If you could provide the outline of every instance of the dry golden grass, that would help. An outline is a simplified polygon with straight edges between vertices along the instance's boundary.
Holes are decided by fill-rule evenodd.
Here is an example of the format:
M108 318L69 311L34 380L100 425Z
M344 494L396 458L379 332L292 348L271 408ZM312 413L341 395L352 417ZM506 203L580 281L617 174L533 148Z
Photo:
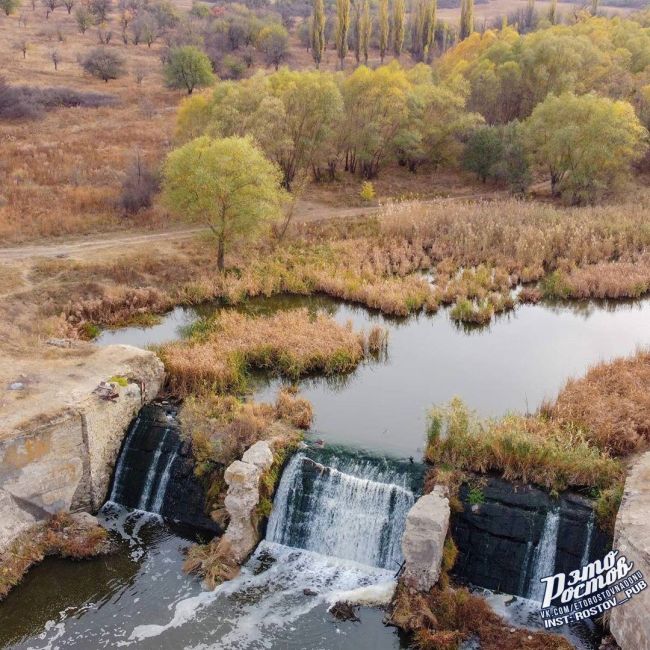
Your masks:
M561 491L571 486L604 489L617 485L623 477L622 466L589 441L582 430L571 423L562 424L539 417L509 415L499 420L481 421L463 405L460 400L456 399L448 407L433 409L430 415L429 438L426 455L428 461L435 464L443 463L454 469L482 473L497 472L507 480L518 480L535 483L546 488Z
M474 636L479 638L481 648L485 650L570 650L573 646L565 639L559 636L523 629L516 629L495 614L486 601L480 597L472 594L465 588L435 587L428 593L415 592L400 583L391 607L390 618L391 623L414 635L415 647L421 650L456 650L462 642Z
M541 410L549 418L563 423L571 422L581 427L588 441L614 456L623 456L647 448L650 434L650 351L644 350L631 357L599 364L589 370L583 378L569 380L554 403L544 405Z
M108 533L105 529L97 525L88 526L73 519L69 514L59 513L51 518L48 522L36 525L17 537L13 542L0 556L0 601L4 598L14 586L18 584L30 567L42 561L46 556L55 555L75 559L82 559L109 552L110 548Z
M183 434L191 440L194 456L197 461L197 474L201 475L210 470L215 463L224 466L241 457L245 450L259 440L271 438L276 434L278 430L272 425L279 423L297 429L308 429L313 419L313 412L310 402L298 395L291 388L279 391L275 404L242 401L231 395L225 396L210 394L189 397L184 401L180 416Z
M97 108L71 108L55 110L36 120L3 122L2 147L3 155L0 164L0 240L13 241L127 227L132 224L124 221L115 205L125 169L130 163L137 148L148 163L157 166L171 143L175 117L175 107L183 95L164 89L159 55L162 44L158 42L150 49L145 46L126 46L120 41L117 10L111 14L108 27L114 35L109 47L125 57L128 76L106 83L85 75L76 59L98 45L97 29L93 27L84 35L78 33L74 17L59 6L46 21L43 6L38 3L34 12L26 2L18 13L0 20L0 59L8 63L1 71L9 83L37 86L63 86L82 91L94 91L114 95L118 101L116 106ZM153 209L137 216L139 226L166 223L166 217L161 211ZM58 71L54 70L49 54L55 48L62 58ZM30 46L25 58L14 48L23 38ZM137 85L133 72L137 67L146 73L142 86ZM26 27L18 23L21 10L26 18Z
M207 325L203 331L189 340L171 343L161 347L159 351L166 368L168 388L177 395L209 391L224 392L241 390L245 385L247 371L251 369L268 370L294 379L312 373L334 374L351 372L363 358L367 347L365 334L354 332L351 325L341 326L325 314L311 315L307 309L279 313L266 317L252 317L236 312L223 312Z

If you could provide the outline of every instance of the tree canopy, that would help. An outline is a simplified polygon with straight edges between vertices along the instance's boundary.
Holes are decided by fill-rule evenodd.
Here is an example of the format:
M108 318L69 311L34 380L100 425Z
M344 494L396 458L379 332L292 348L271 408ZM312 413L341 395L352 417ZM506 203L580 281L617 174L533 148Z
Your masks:
M196 47L188 45L171 49L164 71L167 87L185 89L190 95L197 87L208 86L214 83L215 79L209 58Z
M574 204L592 200L605 191L611 189L630 173L631 164L646 151L647 130L640 123L629 103L589 94L578 96L570 92L559 95L550 95L536 107L525 125L527 142L533 159L541 169L549 172L553 192L564 196Z
M217 241L217 259L219 269L224 269L226 247L236 238L253 236L267 223L279 216L284 195L280 185L281 175L279 171L248 138L233 137L218 139L202 136L187 143L169 154L163 169L163 189L165 202L173 210L187 219L203 223L209 227Z

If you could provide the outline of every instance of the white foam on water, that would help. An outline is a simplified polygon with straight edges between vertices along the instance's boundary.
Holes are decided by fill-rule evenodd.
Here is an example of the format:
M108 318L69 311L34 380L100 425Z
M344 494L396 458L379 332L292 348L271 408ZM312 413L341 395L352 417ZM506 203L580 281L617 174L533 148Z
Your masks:
M391 571L265 541L260 544L256 552L238 577L212 590L176 603L172 617L168 623L161 625L138 625L126 641L119 645L127 645L162 635L168 631L188 624L197 625L203 620L214 621L215 626L221 624L224 628L218 630L219 640L213 644L203 644L199 647L213 649L267 647L283 629L290 629L300 618L319 606L327 606L340 600L347 600L366 605L385 603L395 589L395 580ZM221 613L227 609L228 619ZM260 570L269 563L268 569Z

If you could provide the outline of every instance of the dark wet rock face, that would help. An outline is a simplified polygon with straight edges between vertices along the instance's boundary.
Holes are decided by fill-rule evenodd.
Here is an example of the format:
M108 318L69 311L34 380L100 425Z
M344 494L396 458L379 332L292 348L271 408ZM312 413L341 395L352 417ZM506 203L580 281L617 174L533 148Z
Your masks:
M453 571L458 579L483 587L522 596L530 596L531 582L535 579L536 567L542 561L540 547L556 539L554 557L546 555L546 568L554 567L549 572L567 572L579 568L581 564L603 556L611 544L610 540L596 525L590 501L576 494L565 493L557 500L544 491L528 485L507 482L496 478L490 478L479 488L462 485L459 496L463 504L463 512L452 512L451 530L460 553ZM554 516L556 526L551 530L550 522Z
M124 506L159 514L166 519L179 525L204 531L212 536L222 531L205 513L205 497L203 488L194 475L194 461L189 443L182 439L174 408L167 405L152 404L144 407L132 423L126 437L116 468L109 499Z

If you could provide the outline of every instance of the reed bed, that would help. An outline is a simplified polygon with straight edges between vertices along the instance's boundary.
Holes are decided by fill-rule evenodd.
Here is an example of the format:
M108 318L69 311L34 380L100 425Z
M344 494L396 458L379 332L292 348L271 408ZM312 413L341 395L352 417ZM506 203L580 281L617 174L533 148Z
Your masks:
M563 424L573 423L580 427L586 440L601 450L613 456L624 456L646 449L650 438L650 350L640 350L633 356L595 365L582 378L569 380L554 403L545 403L541 409L542 414L549 420Z
M350 372L361 362L369 345L366 333L353 331L351 324L341 326L323 312L312 316L307 309L298 309L263 317L253 317L235 312L223 312L208 323L188 341L175 342L161 347L159 353L166 367L168 387L174 393L182 396L192 393L242 391L246 384L246 375L249 370L266 370L294 379L313 373L329 375Z
M623 476L622 465L604 453L587 439L580 428L567 424L563 426L540 417L509 415L499 420L480 421L459 399L454 399L448 407L433 409L430 414L429 437L426 455L428 462L448 465L456 469L481 473L498 472L507 480L518 480L535 483L548 489L560 491L571 487L593 487L599 489L607 489L620 482Z
M487 323L492 315L515 307L510 291L521 282L525 284L517 302L537 302L543 297L576 298L637 298L650 291L649 231L644 205L569 209L512 200L483 203L411 203L387 208L383 216L295 227L280 246L262 240L255 245L231 250L227 274L218 273L215 256L208 242L179 243L174 253L157 259L152 255L126 256L107 263L80 263L60 260L37 263L32 275L39 286L21 297L39 304L43 315L63 318L71 334L87 322L118 327L147 312L162 313L173 306L215 300L238 305L249 298L285 293L304 295L318 293L367 306L389 315L403 316L422 310L433 312L441 305L455 305L453 316L463 322Z

